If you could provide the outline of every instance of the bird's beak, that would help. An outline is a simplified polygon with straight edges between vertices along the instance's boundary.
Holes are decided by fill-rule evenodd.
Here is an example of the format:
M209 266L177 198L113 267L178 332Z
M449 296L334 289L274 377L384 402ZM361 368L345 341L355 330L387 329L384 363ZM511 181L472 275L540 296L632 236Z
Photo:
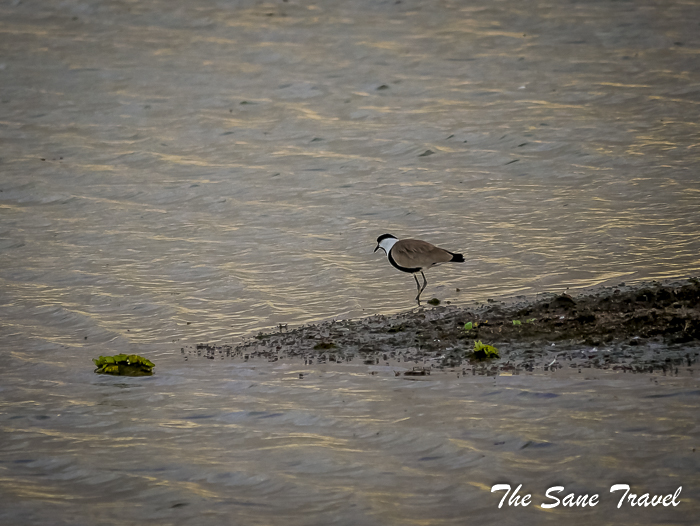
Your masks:
M374 250L373 253L377 253L376 252L380 247L381 246L377 245Z

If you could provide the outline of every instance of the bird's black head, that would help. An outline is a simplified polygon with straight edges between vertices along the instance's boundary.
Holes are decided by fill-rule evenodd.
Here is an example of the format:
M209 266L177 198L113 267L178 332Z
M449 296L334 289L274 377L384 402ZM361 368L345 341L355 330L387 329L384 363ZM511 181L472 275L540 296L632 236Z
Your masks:
M389 238L396 239L397 239L396 236L394 236L390 234L383 234L377 238L377 242L378 244L382 242L384 240Z

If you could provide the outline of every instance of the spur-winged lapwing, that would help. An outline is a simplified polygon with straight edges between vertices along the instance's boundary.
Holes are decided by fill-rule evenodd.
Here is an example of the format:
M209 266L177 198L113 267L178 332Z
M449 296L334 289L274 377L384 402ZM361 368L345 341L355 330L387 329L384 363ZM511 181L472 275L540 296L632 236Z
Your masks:
M383 234L377 238L377 246L374 251L380 249L384 250L391 264L398 270L413 274L418 290L417 300L420 304L420 296L428 283L423 271L434 266L447 262L465 262L462 254L453 253L421 240L405 239L400 240L390 234ZM416 275L419 271L423 278L423 286L421 287Z

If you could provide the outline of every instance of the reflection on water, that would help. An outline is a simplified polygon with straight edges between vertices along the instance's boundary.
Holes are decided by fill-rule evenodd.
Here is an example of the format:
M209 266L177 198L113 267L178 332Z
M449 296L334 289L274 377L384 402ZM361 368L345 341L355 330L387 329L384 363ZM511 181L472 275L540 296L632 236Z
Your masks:
M165 372L181 343L228 339L277 324L400 311L412 307L413 283L371 252L380 233L423 238L465 254L467 265L433 271L425 294L460 304L493 296L686 275L700 270L699 90L697 4L679 1L597 2L334 2L151 2L50 0L2 3L0 13L0 333L3 411L0 482L12 491L12 508L1 507L13 522L23 515L41 522L63 509L66 523L77 524L71 501L87 502L94 517L117 523L146 515L155 521L203 514L227 525L233 508L246 519L295 513L300 524L315 511L351 510L365 522L459 522L455 514L482 507L491 475L528 479L582 453L540 447L522 450L548 456L521 463L499 450L478 461L478 447L461 434L473 424L488 436L488 414L454 422L449 404L431 409L432 427L409 427L380 400L412 412L404 394L440 392L438 385L401 383L397 391L363 383L350 414L332 385L291 387L281 379L256 382L256 391L237 391L239 370L217 369L216 392L202 384L207 366ZM99 354L135 352L169 363L150 381L119 385L74 373ZM592 443L612 448L610 456L571 461L572 483L586 484L618 462L615 449L628 443L603 425ZM513 423L494 427L509 440L549 441L527 426L540 415L519 396L504 409ZM674 451L692 439L664 421L659 408L654 431L674 440L654 442L655 451ZM658 408L697 403L682 397L658 400ZM359 416L380 426L377 439ZM108 490L120 498L96 505ZM358 425L364 441L350 437ZM291 407L277 407L289 393ZM132 509L116 503L134 499ZM633 441L649 439L641 430Z

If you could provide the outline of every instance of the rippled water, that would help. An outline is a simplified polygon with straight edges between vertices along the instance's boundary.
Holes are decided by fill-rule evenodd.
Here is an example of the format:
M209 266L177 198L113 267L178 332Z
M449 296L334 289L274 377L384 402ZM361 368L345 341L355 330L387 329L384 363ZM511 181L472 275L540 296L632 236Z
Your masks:
M411 381L375 366L376 376L368 375L365 367L309 368L296 363L256 364L226 361L193 367L171 365L152 378L120 379L97 377L88 370L59 380L50 366L37 365L32 380L11 374L15 389L3 393L0 518L6 524L131 524L136 520L159 524L443 524L498 523L509 524L696 524L700 481L697 381L692 379L608 374L592 380L589 372L570 378L565 376L461 377L434 374L425 381ZM683 486L678 508L616 508L620 495L608 492L612 484L629 483L637 493L668 494ZM599 494L600 504L594 508L544 510L545 490L558 484L577 494ZM533 494L533 504L526 508L497 509L502 493L490 494L492 484L523 484L522 493Z
M467 263L430 271L427 295L458 304L489 297L692 274L700 271L700 5L694 1L389 2L59 1L16 0L0 4L0 289L1 517L15 523L26 513L36 522L121 523L145 517L166 523L205 514L212 523L230 524L234 512L251 524L283 516L302 525L317 511L342 523L463 522L465 512L493 510L485 487L502 478L535 482L561 464L582 487L622 461L649 485L658 472L664 491L698 466L684 447L697 442L697 396L654 398L651 423L633 400L647 385L630 388L623 417L602 397L591 413L553 398L557 410L543 418L541 405L513 391L484 407L476 384L410 383L337 373L292 387L285 372L269 369L262 377L245 366L181 363L180 344L233 339L271 325L402 311L413 306L414 282L372 251L378 234L419 237L466 255ZM148 355L157 362L157 377L123 382L92 377L89 358L124 351ZM397 411L414 411L412 392L434 420L403 423ZM476 461L487 435L507 435L508 455L498 448ZM535 436L558 445L517 454L515 444ZM562 383L573 401L587 396L586 385ZM615 432L616 417L630 428L650 426L629 436ZM581 416L571 434L553 420ZM544 513L503 516L539 522ZM683 518L668 511L640 521ZM341 405L346 392L356 409ZM640 460L638 446L654 452ZM677 410L678 423L663 416Z

